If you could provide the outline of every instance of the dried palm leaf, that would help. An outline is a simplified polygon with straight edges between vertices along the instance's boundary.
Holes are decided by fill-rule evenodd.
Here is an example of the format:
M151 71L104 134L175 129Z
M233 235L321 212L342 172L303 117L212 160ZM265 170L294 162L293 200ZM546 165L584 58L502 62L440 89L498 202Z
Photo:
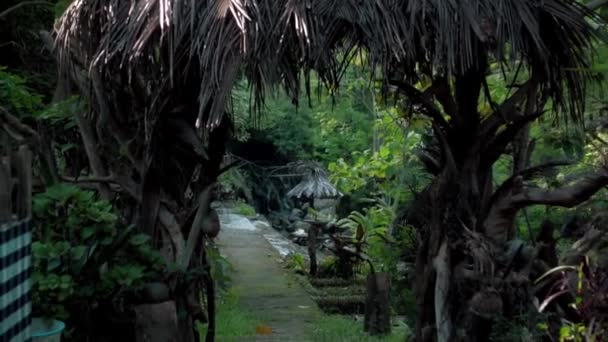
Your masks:
M156 99L169 97L184 87L194 87L198 97L198 121L210 128L218 125L226 110L232 86L243 71L256 95L255 104L260 105L268 88L280 83L296 98L301 86L301 69L305 70L304 85L309 92L308 73L314 68L329 85L335 86L356 50L365 50L373 68L383 71L386 80L396 75L415 82L422 71L456 76L476 67L490 54L499 64L510 66L523 61L537 74L557 105L568 105L572 119L580 117L589 62L589 52L596 33L585 18L594 15L577 2L569 0L482 0L447 1L443 0L381 0L375 1L323 0L74 0L59 22L57 33L58 56L65 71L74 63L91 72L99 72L106 83L106 96L117 99L124 90L115 87L117 75L121 75L118 84L126 80L143 95L142 103L149 116L158 115L174 103L159 103ZM144 73L141 81L132 82L137 73Z

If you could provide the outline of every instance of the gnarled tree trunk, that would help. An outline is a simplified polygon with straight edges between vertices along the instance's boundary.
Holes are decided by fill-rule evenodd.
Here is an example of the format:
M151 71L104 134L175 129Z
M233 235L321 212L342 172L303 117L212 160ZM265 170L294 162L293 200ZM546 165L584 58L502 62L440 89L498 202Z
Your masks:
M449 123L442 120L439 115L433 115L435 146L441 157L429 170L435 170L435 178L426 191L429 195L418 198L425 203L413 205L418 208L431 207L423 213L410 213L409 221L419 227L420 241L416 264L416 279L415 290L419 312L416 327L416 340L421 341L455 341L459 335L466 341L488 341L493 319L509 311L512 303L502 301L510 296L499 292L506 287L518 288L529 286L530 267L514 268L511 260L504 260L503 252L509 241L515 238L517 213L528 206L540 204L571 207L583 202L608 183L608 168L605 167L573 184L557 189L541 189L528 186L526 182L544 169L562 165L556 162L527 169L530 148L526 133L528 124L540 115L536 108L542 108L545 97L539 92L534 76L500 106L490 118L482 119L477 109L481 86L484 81L484 72L472 70L467 74L457 77L451 93L441 92L448 85L439 77L429 91L453 119ZM515 159L514 175L494 190L492 184L492 166L501 155L507 152L508 145L515 142L518 135L522 140L518 145L523 146ZM423 100L425 95L406 85L398 84L405 93L427 111L439 114L439 110L432 103ZM517 108L523 102L528 111L519 113ZM506 128L499 130L502 120L506 120Z

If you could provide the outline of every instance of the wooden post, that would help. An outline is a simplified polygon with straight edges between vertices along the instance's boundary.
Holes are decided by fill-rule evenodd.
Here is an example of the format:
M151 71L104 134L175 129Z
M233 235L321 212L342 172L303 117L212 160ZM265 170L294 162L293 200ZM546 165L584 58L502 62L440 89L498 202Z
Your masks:
M31 197L32 189L32 177L31 162L32 158L30 150L25 146L20 146L19 150L12 156L15 162L15 173L18 180L17 188L16 209L17 216L21 219L25 219L31 217L32 201Z
M317 266L316 253L317 245L318 225L314 222L310 227L308 233L308 251L310 263L310 277L316 277L317 273Z
M0 152L0 223L7 222L12 220L12 187L13 189L12 181L10 159L8 156L3 156Z
M368 332L371 335L384 335L390 333L391 329L390 287L390 278L388 273L383 272L381 273L373 273L368 276L367 281L367 294L365 306L364 331Z
M15 220L28 219L31 215L31 201L32 179L31 164L32 156L27 146L21 145L17 151L12 150L7 136L0 131L0 222L6 222Z

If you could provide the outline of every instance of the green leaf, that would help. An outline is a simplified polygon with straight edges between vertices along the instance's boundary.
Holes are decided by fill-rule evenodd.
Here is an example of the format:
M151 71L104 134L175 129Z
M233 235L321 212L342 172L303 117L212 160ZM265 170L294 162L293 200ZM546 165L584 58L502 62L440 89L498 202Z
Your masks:
M115 214L107 212L99 212L94 215L91 215L90 218L94 221L99 223L104 222L113 222L117 220L117 216Z
M61 265L61 261L59 258L55 258L48 261L46 272L52 272L59 268Z
M35 258L45 258L48 254L48 245L42 243L38 241L34 241L31 246L32 250L32 253Z
M52 200L44 196L37 195L33 197L32 202L32 209L35 216L43 216L47 211L49 207L52 203Z
M535 284L537 284L544 279L554 273L562 271L576 271L578 267L566 265L562 265L553 268L546 272L535 281Z
M112 244L114 240L112 237L107 237L102 239L98 242L102 245L103 245L107 246Z
M388 146L387 145L383 145L385 146L382 146L379 152L380 156L384 159L388 158L390 155L390 150Z
M79 294L84 297L93 297L95 293L95 288L91 286L83 286L78 289Z
M54 248L56 252L58 255L62 255L66 253L70 250L71 247L69 242L65 241L60 241L56 243L55 242Z
M82 239L84 240L88 239L94 235L96 231L96 228L94 227L89 226L82 229L81 234Z
M148 235L144 234L136 234L129 239L129 243L134 246L138 246L144 244L150 240L150 238Z
M76 187L71 185L60 183L52 186L48 188L44 194L50 199L57 200L63 202L81 190Z
M572 330L570 326L568 325L563 325L560 329L560 339L568 339L572 337Z
M538 323L537 326L539 330L546 332L548 331L548 324L546 323Z
M72 259L76 260L80 260L84 258L86 254L87 248L86 246L78 246L71 249L71 255Z
M76 144L70 143L66 144L63 144L60 149L61 153L64 153L76 147Z

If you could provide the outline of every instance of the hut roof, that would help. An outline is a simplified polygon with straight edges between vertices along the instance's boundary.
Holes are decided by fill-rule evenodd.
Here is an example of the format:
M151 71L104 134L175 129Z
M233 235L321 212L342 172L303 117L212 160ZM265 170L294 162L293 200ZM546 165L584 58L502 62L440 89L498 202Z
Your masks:
M325 171L318 165L310 165L306 171L305 175L300 183L299 183L286 194L290 197L300 199L308 198L309 199L314 198L318 199L329 198L337 198L343 196L330 182ZM306 168L306 166L296 166L301 169Z
M411 0L356 1L352 0L218 0L196 1L172 0L74 0L59 21L57 39L60 65L64 72L77 64L93 78L98 77L101 89L96 92L98 97L110 97L117 101L135 93L146 106L145 112L153 116L167 111L173 104L166 100L192 88L199 107L198 119L212 127L217 125L227 109L232 87L243 72L247 77L259 103L269 86L282 83L295 100L303 80L310 88L309 77L301 77L301 70L316 69L333 89L358 49L365 49L373 69L381 69L385 75L403 74L409 83L418 83L420 69L452 75L464 74L490 54L501 65L512 65L522 61L540 75L555 104L571 101L572 107L581 109L586 73L590 64L590 52L596 33L586 18L594 15L580 3L569 0L481 0L477 1ZM123 115L133 115L137 111L127 110ZM125 84L130 87L116 87Z

